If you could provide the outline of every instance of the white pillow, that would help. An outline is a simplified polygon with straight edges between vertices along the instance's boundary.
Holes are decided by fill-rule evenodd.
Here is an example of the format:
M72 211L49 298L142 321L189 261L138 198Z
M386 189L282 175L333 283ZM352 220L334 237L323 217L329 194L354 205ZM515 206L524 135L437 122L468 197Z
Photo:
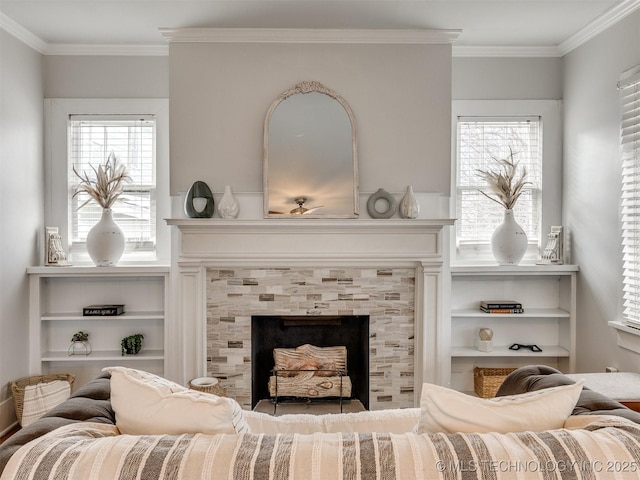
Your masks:
M122 367L107 367L102 370L111 372L111 404L116 416L116 425L122 434L140 435L198 433L212 434L221 433L243 433L249 430L244 418L242 409L236 400L190 389L148 372Z
M405 408L335 414L314 415L308 414L289 414L276 417L266 413L253 411L244 411L245 419L252 433L263 433L267 434L288 433L310 434L319 432L326 433L363 433L380 432L401 434L413 431L416 426L420 416L420 408Z
M417 433L479 433L494 432L503 433L529 431L540 431L562 428L566 419L570 416L579 398L584 381L582 380L574 384L555 387L529 392L523 394L485 399L465 394L451 389L427 383L423 384L421 399L421 416L417 429Z

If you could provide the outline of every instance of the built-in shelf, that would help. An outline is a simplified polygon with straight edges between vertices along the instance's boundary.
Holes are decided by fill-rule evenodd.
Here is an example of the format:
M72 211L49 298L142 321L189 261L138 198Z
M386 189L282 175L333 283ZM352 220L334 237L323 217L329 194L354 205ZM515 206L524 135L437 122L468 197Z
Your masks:
M566 274L570 272L579 272L579 266L575 265L556 265L552 264L546 265L532 265L506 265L502 266L496 265L454 265L450 267L451 275L464 275L466 276L476 274L483 276L489 276L493 275L498 276L513 275L538 276L547 276L551 274Z
M567 310L556 308L530 308L532 309L527 309L522 313L505 313L495 314L483 312L478 309L457 309L452 311L452 317L469 318L475 318L475 317L496 319L501 318L522 318L569 318L570 314Z
M166 358L169 273L169 266L154 266L128 265L112 267L78 266L39 266L27 268L30 284L30 372L34 374L67 372L76 375L75 388L95 377L106 366L135 362L140 368L164 375ZM87 316L82 314L84 307L97 304L125 304L125 313L121 315ZM73 335L79 331L87 332L92 349L91 355L69 355L68 350ZM120 344L124 337L139 333L144 336L142 351L136 355L121 355Z
M148 312L136 312L126 313L119 315L108 315L102 316L94 315L86 316L76 313L46 313L41 316L41 321L66 321L66 320L91 322L92 321L126 321L149 320L163 320L165 316L163 312L159 311L152 311Z
M171 268L165 265L151 265L147 266L135 265L127 265L111 267L99 267L88 265L70 265L68 266L32 266L27 268L27 274L32 275L39 275L47 277L53 277L60 276L64 277L77 276L120 276L125 275L129 276L133 275L168 274Z
M575 265L519 265L515 266L479 265L462 266L454 264L451 268L451 312L450 317L451 339L450 346L451 386L461 391L472 390L474 367L497 368L516 367L531 363L545 364L571 374L575 368L576 326L576 278L579 267ZM480 310L481 300L512 300L523 304L524 313L502 314L490 314ZM490 328L493 332L493 348L489 353L477 349L480 328ZM543 352L533 352L529 349L509 350L513 343L538 345Z
M535 357L539 358L550 357L569 357L570 353L567 349L554 345L539 345L543 352L533 352L525 347L518 350L510 350L508 346L494 346L492 352L483 352L474 347L452 347L451 352L451 357L477 357L481 358L486 357Z
M123 356L119 350L107 350L105 351L94 351L89 355L69 355L67 351L52 351L42 353L41 362L90 362L109 361L124 362L150 360L164 360L164 350L144 350L136 355L127 355Z

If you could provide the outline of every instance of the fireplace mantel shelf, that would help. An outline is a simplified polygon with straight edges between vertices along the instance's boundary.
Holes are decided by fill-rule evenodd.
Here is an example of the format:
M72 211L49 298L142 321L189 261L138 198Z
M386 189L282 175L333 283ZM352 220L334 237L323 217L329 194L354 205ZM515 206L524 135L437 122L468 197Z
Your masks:
M452 219L384 220L338 219L269 219L253 220L189 219L166 219L167 224L177 227L181 235L179 262L183 266L199 264L240 265L288 262L294 264L324 263L328 261L357 264L365 263L383 265L389 264L406 265L427 261L441 264L443 244L441 234L444 227L454 224Z
M240 220L236 219L230 220L215 218L170 218L165 220L168 225L177 227L181 230L204 230L213 229L230 231L235 230L258 230L263 233L273 230L281 232L284 228L294 231L321 230L325 232L329 230L340 231L356 231L361 232L365 229L380 232L388 231L392 233L401 230L429 229L452 225L456 219L423 219L407 220L399 219L395 220L357 219L324 219L312 218L306 219L298 217L294 218Z

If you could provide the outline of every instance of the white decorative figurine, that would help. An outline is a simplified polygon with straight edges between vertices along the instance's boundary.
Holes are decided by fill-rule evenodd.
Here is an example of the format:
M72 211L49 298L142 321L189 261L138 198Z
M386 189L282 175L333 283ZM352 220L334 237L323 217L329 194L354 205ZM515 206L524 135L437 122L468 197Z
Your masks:
M61 237L58 232L58 227L46 227L45 238L45 265L67 265L67 255L62 246Z
M491 328L484 327L479 329L478 349L484 352L491 352L493 348L493 344L492 340L493 336L493 332Z
M540 264L563 264L563 226L551 226L551 230L547 237L547 244L544 249L541 258L535 263Z

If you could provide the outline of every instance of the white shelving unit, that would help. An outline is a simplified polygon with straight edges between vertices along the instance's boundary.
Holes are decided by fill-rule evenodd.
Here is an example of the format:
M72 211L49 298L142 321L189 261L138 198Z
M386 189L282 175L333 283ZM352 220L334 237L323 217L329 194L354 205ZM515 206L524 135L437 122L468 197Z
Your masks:
M515 367L531 364L544 364L552 366L566 373L573 373L575 369L576 325L576 276L579 269L576 265L532 265L528 266L451 266L451 332L450 353L451 371L450 384L456 390L473 392L473 370L475 366L500 368ZM482 312L479 308L480 300L514 300L523 304L524 314L490 314ZM483 327L491 328L494 332L492 352L483 352L477 349L478 330ZM533 352L528 349L510 350L509 346L515 343L539 346L543 352Z
M66 267L45 266L27 268L30 282L30 338L29 369L31 374L64 372L76 374L76 387L85 383L99 374L102 368L113 365L126 365L164 375L165 369L166 336L169 290L169 266L124 266L112 267L72 266ZM82 308L93 304L125 304L125 313L117 316L82 316ZM79 330L88 332L92 351L90 355L68 355L72 335ZM137 355L121 356L120 339L135 333L142 333L144 337L142 351Z

